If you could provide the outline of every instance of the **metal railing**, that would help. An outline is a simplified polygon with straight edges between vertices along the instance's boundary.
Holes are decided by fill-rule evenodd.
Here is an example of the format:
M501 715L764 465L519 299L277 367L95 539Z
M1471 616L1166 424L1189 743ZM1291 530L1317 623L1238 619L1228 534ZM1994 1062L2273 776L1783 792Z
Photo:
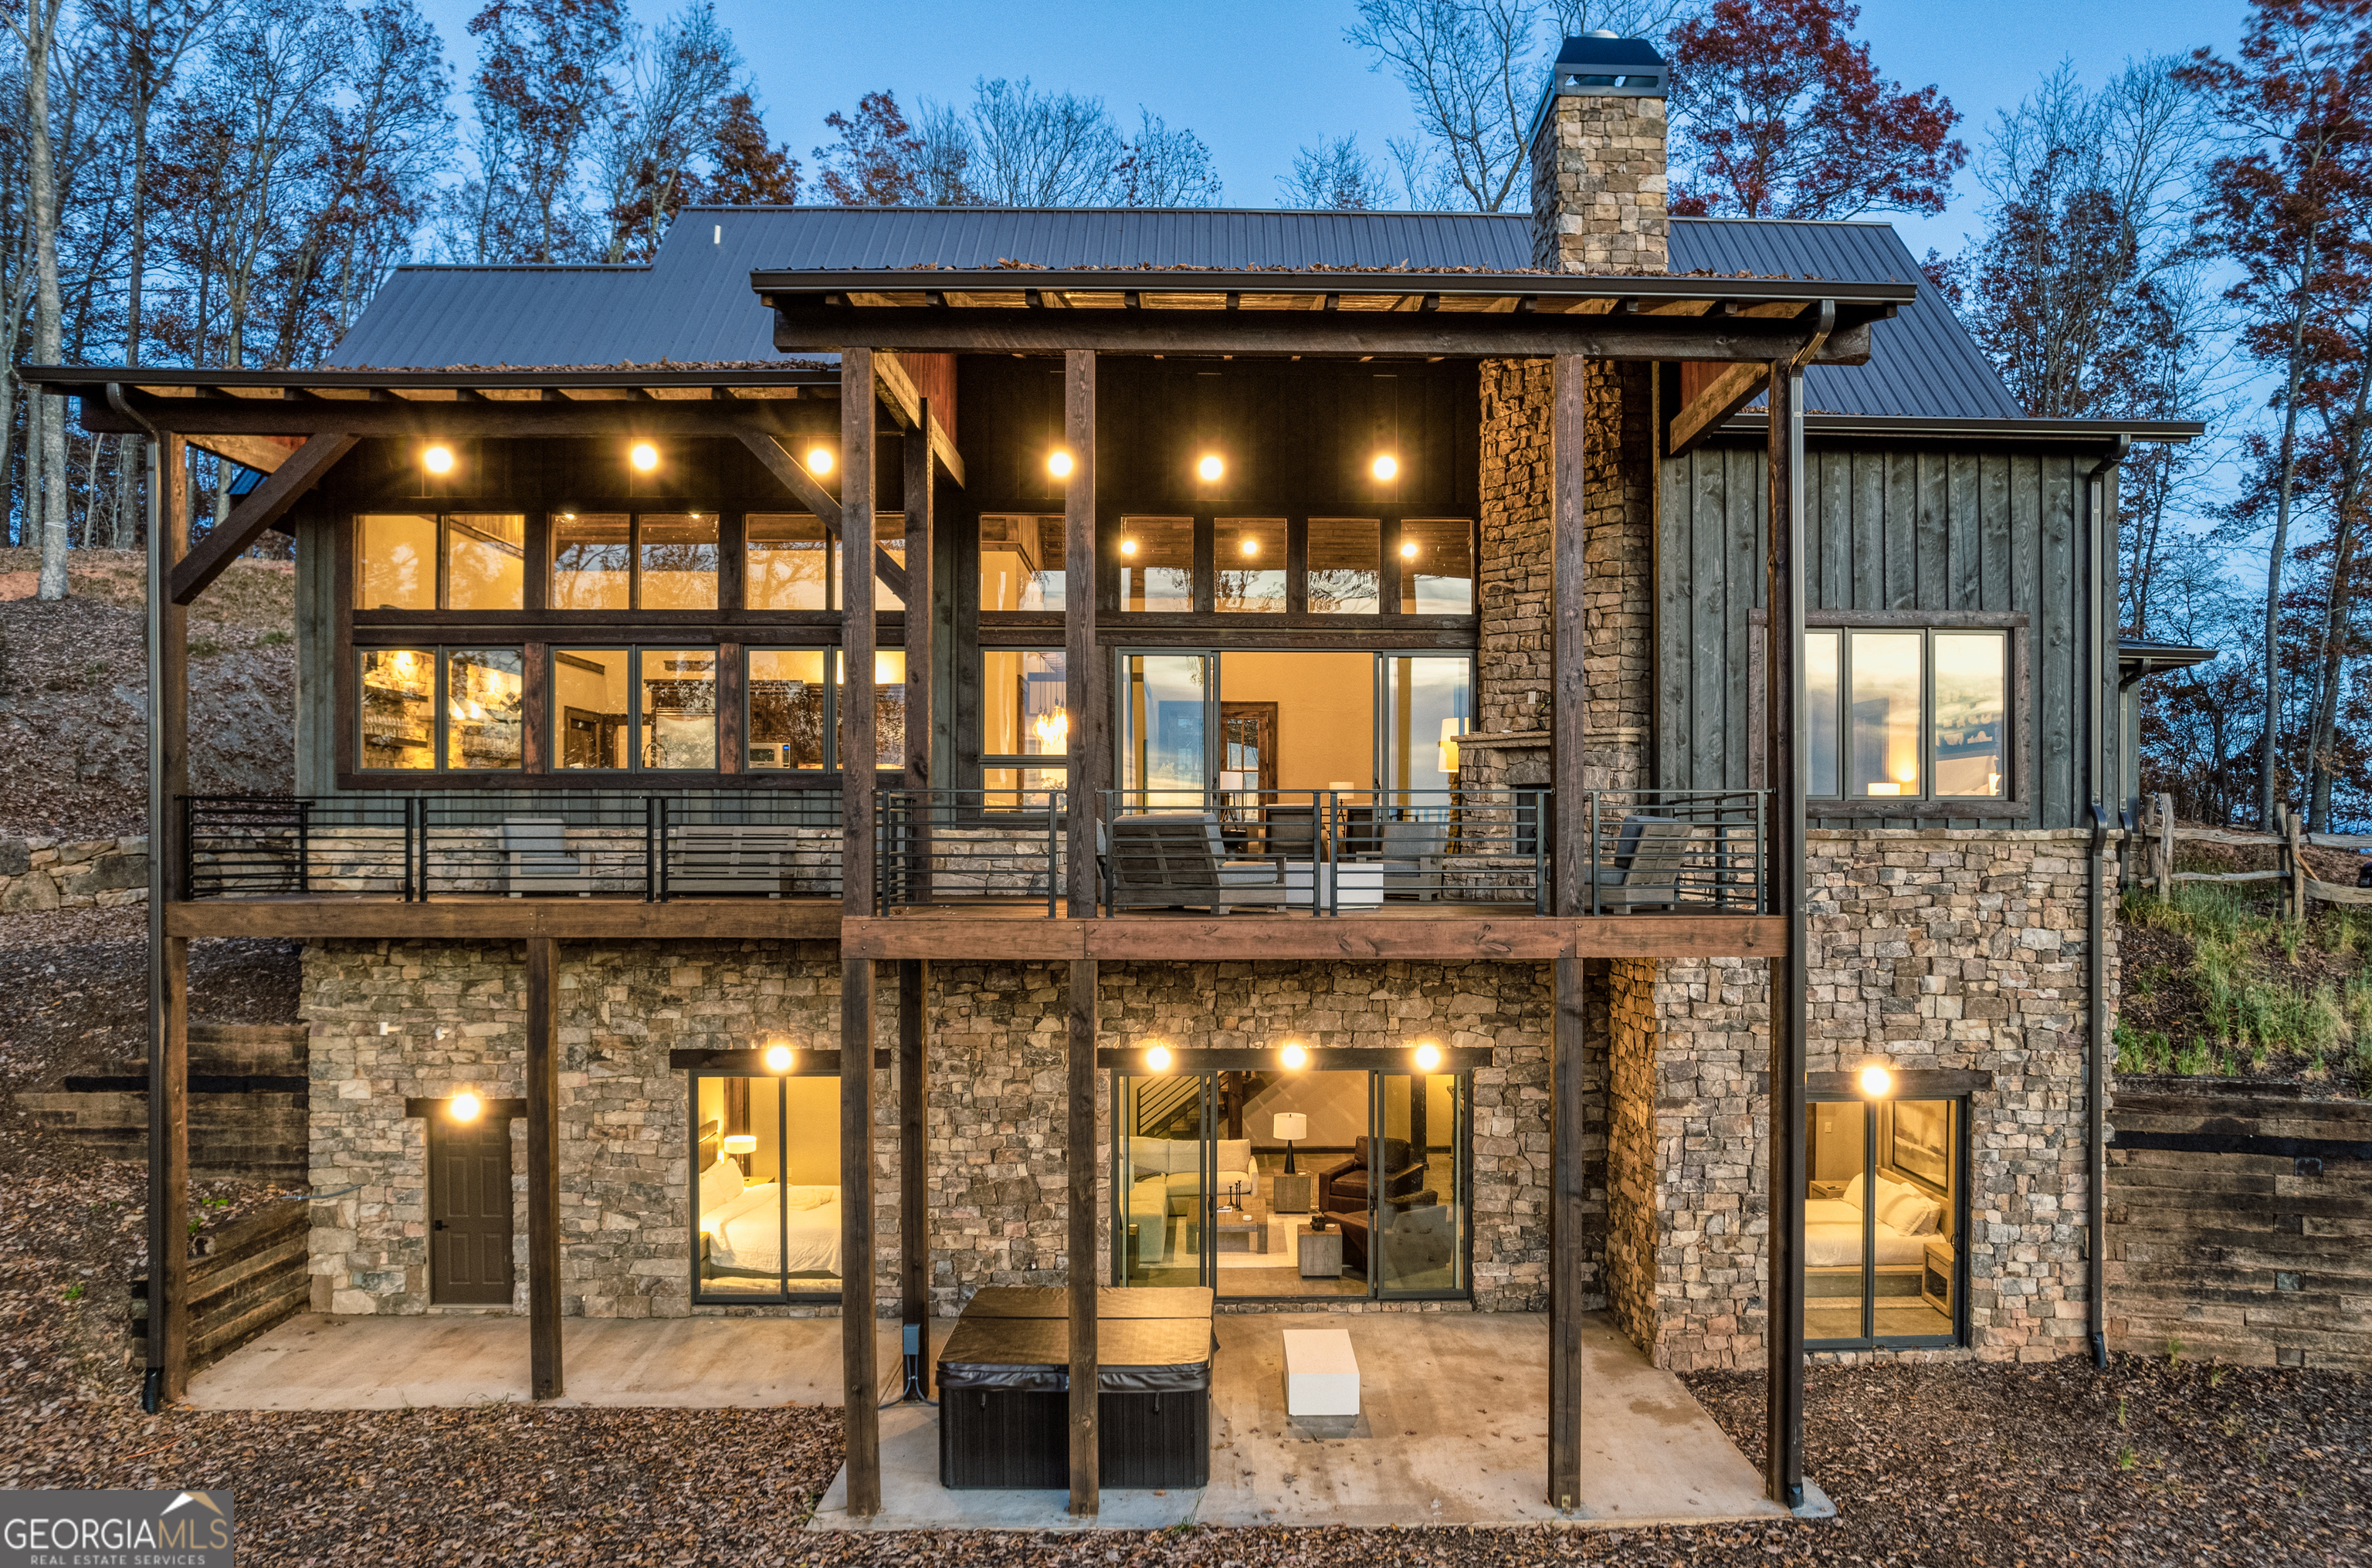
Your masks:
M1105 791L1099 836L1102 913L1156 908L1285 909L1329 916L1404 904L1520 905L1547 913L1551 891L1550 791L1510 789L1426 791L1317 790Z
M825 792L762 791L643 797L599 792L471 792L432 796L187 796L180 799L186 898L345 897L423 900L438 896L607 896L661 901L679 897L835 898L840 894L842 847L838 796Z
M906 907L1000 903L1042 903L1049 918L1056 914L1066 865L1064 823L1067 796L1062 790L880 790L876 796L877 912Z
M1764 790L1718 791L1589 790L1585 813L1588 863L1584 909L1590 915L1635 912L1767 912L1770 904L1764 873L1769 793Z

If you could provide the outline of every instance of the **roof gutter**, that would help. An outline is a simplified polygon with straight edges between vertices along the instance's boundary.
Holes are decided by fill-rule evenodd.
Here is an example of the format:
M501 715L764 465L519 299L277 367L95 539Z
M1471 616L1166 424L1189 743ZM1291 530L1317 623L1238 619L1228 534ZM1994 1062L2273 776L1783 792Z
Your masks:
M2110 829L2103 801L2106 768L2105 675L2107 563L2102 552L2114 471L2131 451L2132 436L2119 432L2111 447L2087 474L2086 601L2087 750L2091 831L2087 865L2087 1051L2086 1087L2087 1330L2096 1368L2106 1370L2104 1202L2109 1055L2107 1039L2104 857Z

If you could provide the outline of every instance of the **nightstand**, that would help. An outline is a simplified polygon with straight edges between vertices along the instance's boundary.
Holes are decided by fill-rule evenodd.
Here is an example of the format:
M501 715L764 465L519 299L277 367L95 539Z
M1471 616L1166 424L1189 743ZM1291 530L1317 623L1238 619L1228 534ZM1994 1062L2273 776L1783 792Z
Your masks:
M1930 1306L1948 1317L1953 1313L1954 1249L1948 1240L1937 1238L1927 1242L1924 1250L1922 1279L1922 1298Z
M1810 1199L1831 1201L1842 1200L1849 1183L1839 1180L1813 1180L1808 1183L1808 1191Z

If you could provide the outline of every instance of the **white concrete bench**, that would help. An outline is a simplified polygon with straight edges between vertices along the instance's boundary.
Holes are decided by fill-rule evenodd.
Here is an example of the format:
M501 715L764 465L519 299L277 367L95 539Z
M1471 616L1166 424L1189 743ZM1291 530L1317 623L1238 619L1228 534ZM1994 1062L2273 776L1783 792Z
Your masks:
M1347 1330L1284 1330L1286 1404L1289 1417L1356 1417L1360 1412L1360 1376Z

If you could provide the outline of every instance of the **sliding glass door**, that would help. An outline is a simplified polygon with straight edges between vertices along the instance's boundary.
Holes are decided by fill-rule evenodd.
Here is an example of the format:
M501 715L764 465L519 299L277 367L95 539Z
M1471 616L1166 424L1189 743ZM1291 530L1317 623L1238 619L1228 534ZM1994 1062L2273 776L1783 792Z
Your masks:
M1119 783L1123 808L1138 810L1196 810L1205 807L1211 784L1212 739L1215 733L1215 656L1202 654L1122 654L1118 695Z
M1453 1298L1468 1295L1469 1111L1466 1075L1337 1071L1233 1070L1116 1078L1114 1278L1132 1285L1207 1285L1227 1299Z
M1965 1099L1818 1099L1808 1107L1804 1327L1807 1344L1821 1348L1951 1345L1959 1342L1963 1287Z

